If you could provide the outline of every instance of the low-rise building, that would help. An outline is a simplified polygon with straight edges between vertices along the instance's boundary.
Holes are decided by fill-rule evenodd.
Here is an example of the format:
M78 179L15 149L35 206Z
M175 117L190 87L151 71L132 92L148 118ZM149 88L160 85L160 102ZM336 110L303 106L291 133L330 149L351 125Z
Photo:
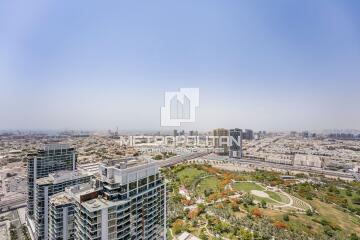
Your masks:
M323 162L319 156L313 155L299 154L295 154L294 161L294 166L300 166L315 167L320 168L323 166Z

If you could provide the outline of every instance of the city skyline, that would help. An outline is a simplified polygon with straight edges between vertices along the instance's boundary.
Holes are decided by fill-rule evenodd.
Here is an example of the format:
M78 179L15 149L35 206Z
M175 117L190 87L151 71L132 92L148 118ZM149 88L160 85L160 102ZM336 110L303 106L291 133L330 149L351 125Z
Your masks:
M1 129L64 129L107 130L116 127L127 130L167 130L160 127L160 108L164 103L164 93L186 87L200 88L200 105L195 123L182 125L182 129L210 130L218 127L231 128L237 127L264 130L289 130L360 129L360 115L358 107L360 48L359 18L357 14L360 6L357 1L305 1L301 2L287 1L268 2L258 1L237 1L160 2L125 3L111 2L107 4L39 1L19 5L9 2L0 4L0 30L3 34L0 40L0 95Z
M0 240L225 240L246 239L267 240L271 239L294 240L360 240L360 113L359 109L360 75L360 1L352 0L264 0L102 1L75 1L0 1Z

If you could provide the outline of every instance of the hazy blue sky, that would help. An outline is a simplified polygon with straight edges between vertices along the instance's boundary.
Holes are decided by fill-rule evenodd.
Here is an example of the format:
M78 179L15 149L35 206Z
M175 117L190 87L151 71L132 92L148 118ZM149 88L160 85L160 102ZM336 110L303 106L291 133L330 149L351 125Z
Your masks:
M186 87L200 87L200 106L195 124L187 124L187 128L206 130L217 127L234 127L273 130L289 130L341 128L340 129L360 128L360 1L335 0L283 1L195 0L168 1L25 1L0 1L0 129L114 129L117 125L121 129L160 129L160 108L163 104L165 91L174 91Z

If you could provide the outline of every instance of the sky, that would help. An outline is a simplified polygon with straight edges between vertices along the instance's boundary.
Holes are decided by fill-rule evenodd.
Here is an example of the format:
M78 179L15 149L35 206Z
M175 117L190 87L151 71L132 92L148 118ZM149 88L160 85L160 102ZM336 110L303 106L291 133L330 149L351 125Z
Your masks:
M219 127L230 128L234 127L273 131L339 129L360 129L360 3L355 0L282 0L242 0L124 1L34 1L0 1L0 129L55 130L75 129L88 130L105 130L118 128L122 130L165 130L160 125L160 109L164 104L164 91L177 91L181 88L200 88L200 103L194 123L186 123L180 128L189 129L208 130Z

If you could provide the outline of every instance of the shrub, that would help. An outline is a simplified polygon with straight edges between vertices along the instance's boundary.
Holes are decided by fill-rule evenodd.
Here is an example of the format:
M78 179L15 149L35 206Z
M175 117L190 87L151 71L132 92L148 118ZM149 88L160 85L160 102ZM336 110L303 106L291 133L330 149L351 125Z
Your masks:
M252 211L252 215L256 216L257 217L262 217L262 214L259 208L254 208Z
M360 197L355 197L357 198L353 198L352 201L353 204L360 205Z
M307 217L308 216L312 216L313 214L312 210L311 209L307 209L306 212Z
M178 219L174 222L173 227L174 234L178 234L185 230L185 222L183 220L179 219Z
M277 228L285 228L288 226L286 224L280 221L278 221L274 223L274 226Z
M332 237L336 234L335 233L330 226L329 227L328 225L324 227L324 230L325 234L331 237Z
M352 233L350 236L350 240L360 240L360 236L359 238L355 233Z

